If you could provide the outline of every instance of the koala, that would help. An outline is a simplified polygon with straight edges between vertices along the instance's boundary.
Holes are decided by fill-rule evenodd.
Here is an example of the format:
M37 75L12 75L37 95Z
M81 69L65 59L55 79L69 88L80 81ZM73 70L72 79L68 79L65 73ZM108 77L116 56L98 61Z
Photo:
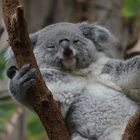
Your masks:
M31 35L30 36L35 56L44 80L52 93L54 99L60 103L61 112L66 123L67 128L72 140L121 140L123 134L127 123L130 117L135 113L138 108L138 103L140 99L140 80L139 76L140 72L140 56L137 56L128 60L121 60L114 58L113 47L116 43L116 39L107 29L96 24L91 24L86 22L74 24L72 23L62 22L47 26L47 27ZM22 68L18 69L14 66L12 66L7 70L7 74L10 79L9 89L12 96L21 103L28 106L27 91L30 87L34 85L35 81L36 70L29 64L25 64ZM7 53L7 61L15 60L12 51L9 49Z

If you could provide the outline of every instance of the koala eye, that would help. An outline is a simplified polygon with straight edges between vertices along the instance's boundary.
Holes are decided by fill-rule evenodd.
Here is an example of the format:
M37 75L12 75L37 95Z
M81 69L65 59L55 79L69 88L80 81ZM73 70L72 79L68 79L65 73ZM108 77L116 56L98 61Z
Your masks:
M80 42L80 41L81 40L77 39L72 42L75 44L76 44Z
M48 44L46 48L48 52L49 51L57 51L57 47L56 46L52 44Z
M52 44L48 44L46 48L46 49L50 51L56 49L56 46Z
M47 48L52 49L56 48L55 47L54 45L50 44L47 46Z

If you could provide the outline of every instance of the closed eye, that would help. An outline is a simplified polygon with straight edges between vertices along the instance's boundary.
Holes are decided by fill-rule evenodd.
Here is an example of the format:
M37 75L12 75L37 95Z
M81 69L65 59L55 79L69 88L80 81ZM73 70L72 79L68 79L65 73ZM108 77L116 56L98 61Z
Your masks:
M51 49L55 48L55 46L50 44L46 47Z
M81 40L77 39L72 42L75 44L76 44L80 42L80 41Z
M56 46L52 44L48 44L46 48L48 52L49 51L52 52L56 52L57 51L57 47Z

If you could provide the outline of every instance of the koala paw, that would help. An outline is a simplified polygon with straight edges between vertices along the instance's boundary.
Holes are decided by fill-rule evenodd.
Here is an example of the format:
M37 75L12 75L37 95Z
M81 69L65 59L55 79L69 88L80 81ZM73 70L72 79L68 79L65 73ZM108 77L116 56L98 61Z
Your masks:
M11 79L10 82L10 89L11 93L14 97L15 98L20 101L23 101L25 99L26 93L29 88L34 85L36 81L35 80L36 71L35 68L34 68L29 64L24 65L20 70L16 70L18 69L14 66L10 67L7 71L7 76Z
M18 69L17 70L16 66L11 66L7 71L6 73L9 78L11 79L15 76L16 72Z

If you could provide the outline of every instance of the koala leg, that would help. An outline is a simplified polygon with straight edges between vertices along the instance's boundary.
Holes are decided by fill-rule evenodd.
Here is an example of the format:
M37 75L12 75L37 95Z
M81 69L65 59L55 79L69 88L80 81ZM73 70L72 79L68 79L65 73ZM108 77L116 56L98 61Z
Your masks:
M34 68L29 64L24 65L20 70L15 69L17 68L13 66L8 69L7 71L7 75L10 79L10 86L9 84L10 91L13 97L19 101L20 102L24 103L27 90L32 86L35 84L35 76L36 72L35 68Z

